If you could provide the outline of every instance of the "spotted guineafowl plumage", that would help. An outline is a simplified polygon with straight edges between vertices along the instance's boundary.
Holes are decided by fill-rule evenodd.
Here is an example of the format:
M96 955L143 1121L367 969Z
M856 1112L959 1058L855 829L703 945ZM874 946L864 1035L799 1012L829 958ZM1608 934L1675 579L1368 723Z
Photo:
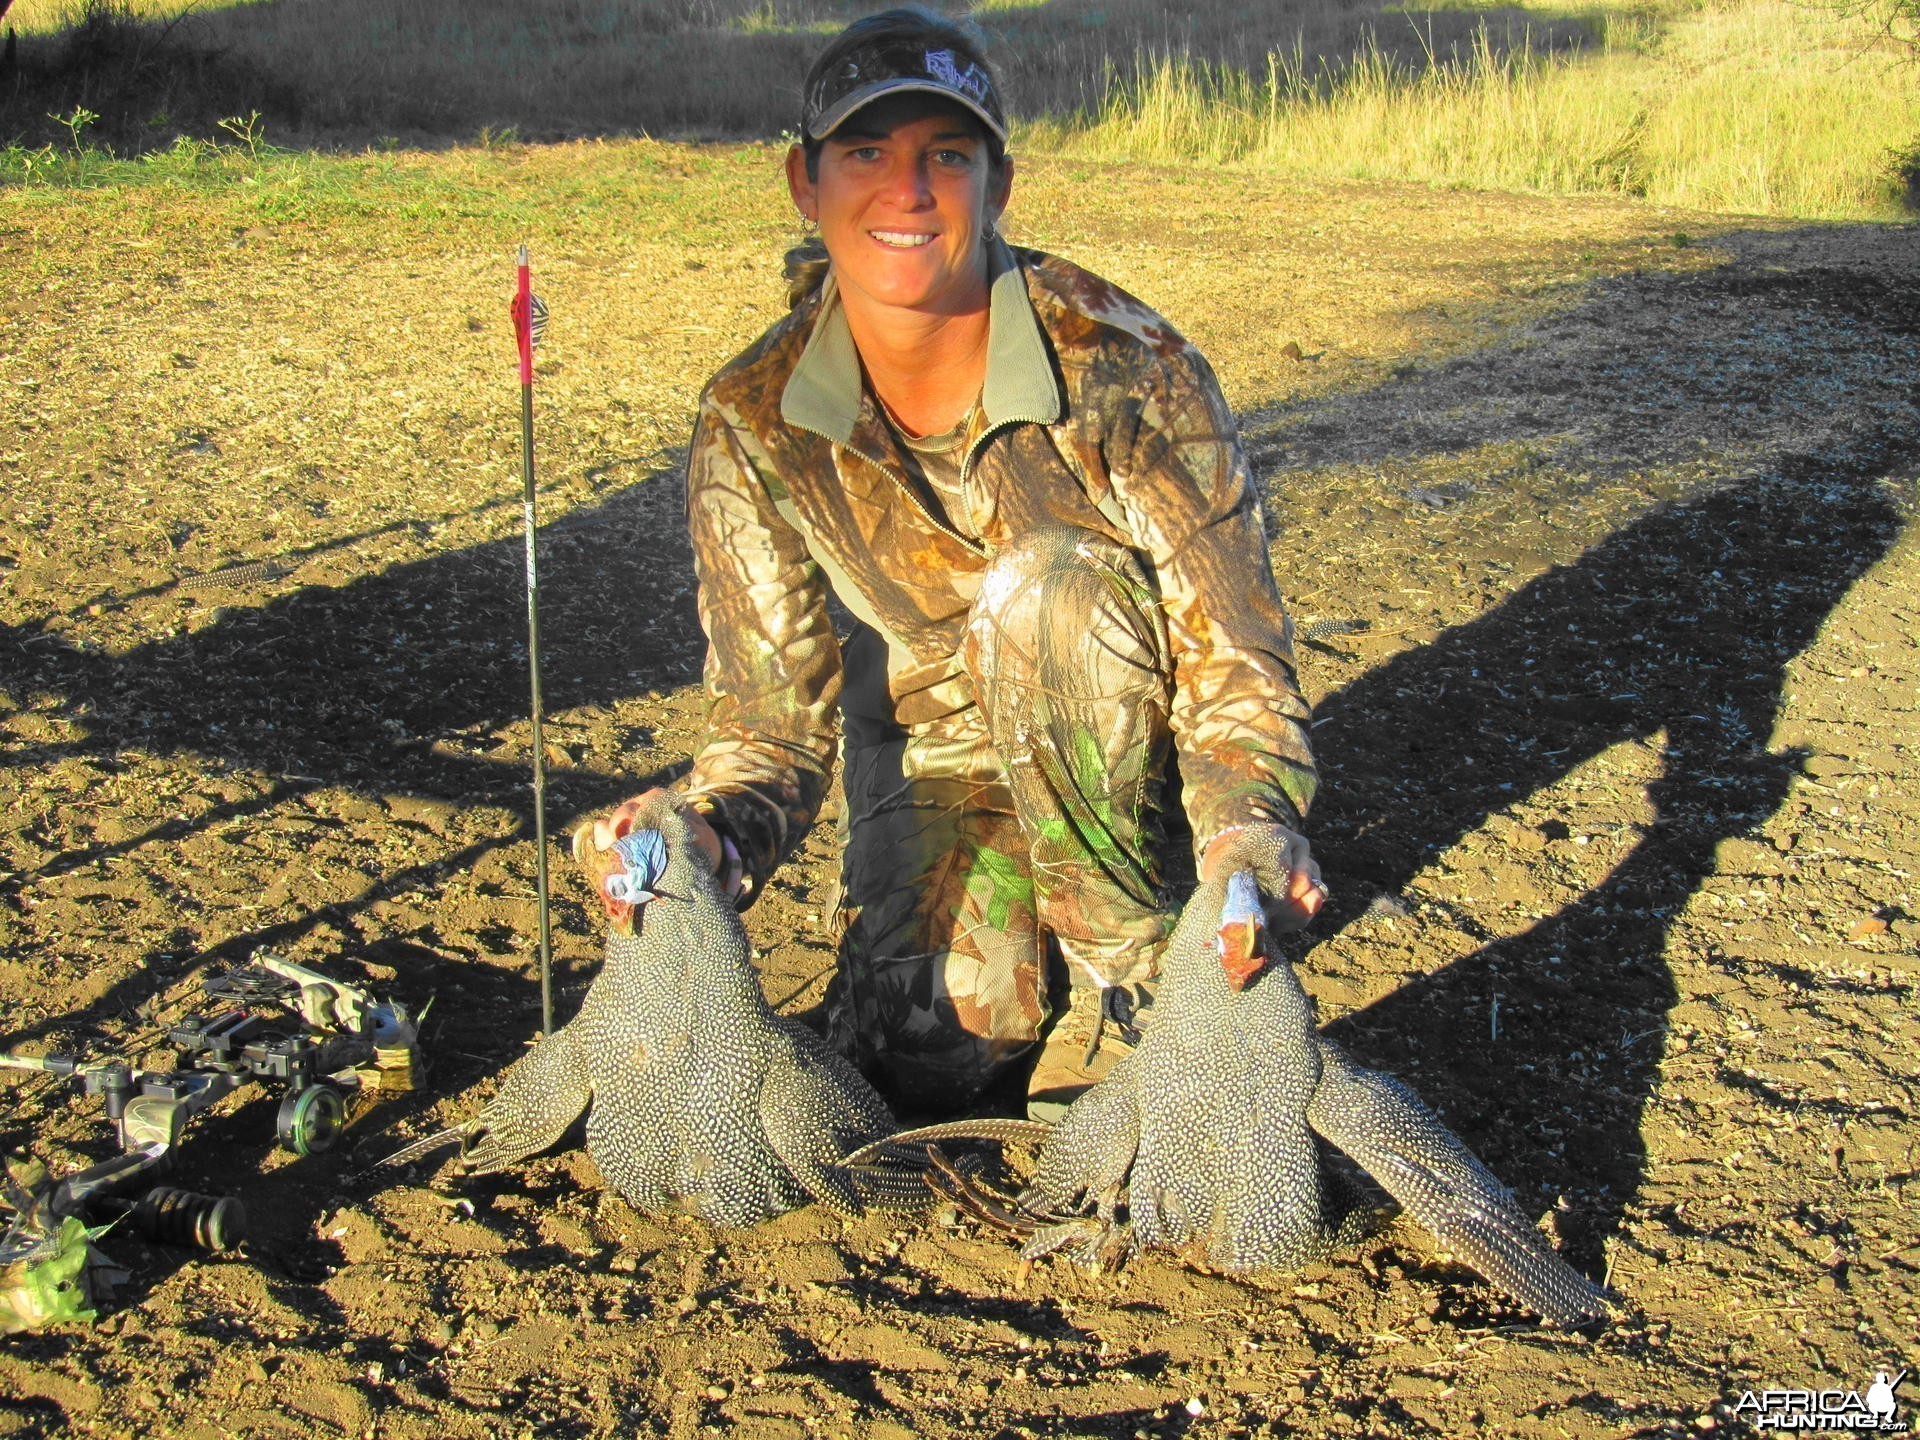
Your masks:
M842 1157L893 1128L890 1110L857 1072L800 1023L774 1015L762 994L742 923L700 857L688 820L671 796L635 821L659 832L665 841L666 864L630 933L612 929L602 967L576 1016L512 1066L495 1096L472 1122L408 1145L385 1163L402 1163L459 1138L470 1171L498 1171L554 1144L586 1110L586 1146L609 1183L641 1210L687 1210L724 1226L750 1226L816 1199L844 1213L859 1213L866 1203L897 1204L905 1187L930 1198L916 1175L849 1171Z
M1576 1325L1605 1316L1599 1289L1567 1265L1519 1210L1511 1194L1404 1084L1358 1065L1317 1031L1314 1008L1289 963L1265 957L1259 912L1259 884L1276 894L1284 878L1279 852L1250 832L1229 859L1229 876L1198 888L1171 939L1152 1016L1141 1043L1075 1104L1048 1138L1019 1210L1044 1222L1026 1248L1030 1256L1065 1248L1087 1260L1137 1246L1186 1249L1229 1271L1296 1267L1325 1253L1344 1236L1349 1217L1330 1187L1318 1143L1322 1139L1354 1160L1453 1253L1555 1324Z

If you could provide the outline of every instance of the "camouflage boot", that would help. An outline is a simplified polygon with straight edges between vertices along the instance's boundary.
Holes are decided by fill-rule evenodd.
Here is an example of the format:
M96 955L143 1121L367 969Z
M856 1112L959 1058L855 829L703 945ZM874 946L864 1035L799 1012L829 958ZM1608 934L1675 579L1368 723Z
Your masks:
M1072 986L1067 1007L1056 1016L1041 1048L1028 1083L1027 1118L1057 1124L1071 1104L1137 1045L1146 1016L1141 1013L1153 1005L1150 983L1097 986L1083 978Z

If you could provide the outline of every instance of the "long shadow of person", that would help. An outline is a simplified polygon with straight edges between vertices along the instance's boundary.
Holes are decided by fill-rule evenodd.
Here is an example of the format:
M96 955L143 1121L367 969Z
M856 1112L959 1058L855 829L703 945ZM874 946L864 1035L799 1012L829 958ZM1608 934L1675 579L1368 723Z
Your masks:
M1877 409L1751 405L1711 423L1741 429L1753 464L1714 492L1652 512L1524 587L1486 614L1376 668L1322 701L1316 747L1333 781L1313 819L1316 846L1341 902L1318 930L1327 934L1398 898L1433 860L1513 807L1625 740L1657 745L1660 773L1645 789L1652 817L1611 872L1572 902L1509 937L1481 925L1475 952L1333 1023L1361 1057L1406 1075L1505 1179L1536 1195L1567 1197L1573 1258L1591 1266L1645 1174L1642 1111L1653 1091L1676 987L1668 959L1676 920L1730 838L1752 834L1779 809L1803 757L1767 746L1783 705L1788 663L1812 642L1827 616L1899 536L1904 520L1882 480L1915 475L1920 439L1911 399ZM1673 346L1638 382L1566 401L1599 326L1593 312L1563 311L1503 359L1483 352L1461 363L1505 402L1504 435L1546 432L1540 389L1558 384L1554 420L1581 434L1579 460L1623 470L1698 450L1681 373L1719 387L1733 373L1752 394L1752 348L1774 323L1832 337L1840 304L1855 327L1839 371L1913 351L1920 306L1894 290L1819 270L1759 275L1736 245L1736 263L1699 277L1626 281L1594 303L1601 315L1619 314L1623 300L1654 309ZM1458 417L1446 403L1460 377L1442 372L1387 397L1382 412ZM1827 384L1834 378L1810 365L1776 374L1775 394ZM1383 438L1379 428L1353 441L1359 451L1417 450L1419 432ZM1763 260L1781 257L1778 235L1761 237ZM1836 351L1822 343L1812 359L1832 367Z
M1763 478L1631 524L1572 566L1540 578L1490 614L1374 671L1336 696L1337 713L1319 733L1323 753L1344 779L1318 819L1327 869L1369 892L1397 896L1434 857L1508 807L1621 741L1662 737L1661 773L1647 791L1654 818L1607 877L1560 911L1336 1022L1333 1032L1408 1075L1431 1102L1454 1117L1498 1173L1573 1201L1578 1248L1590 1248L1616 1224L1645 1167L1640 1120L1664 1051L1665 1014L1678 998L1666 953L1674 920L1715 863L1721 841L1752 833L1776 811L1800 765L1797 753L1767 750L1788 662L1812 640L1826 614L1899 533L1899 517L1870 474L1822 471Z

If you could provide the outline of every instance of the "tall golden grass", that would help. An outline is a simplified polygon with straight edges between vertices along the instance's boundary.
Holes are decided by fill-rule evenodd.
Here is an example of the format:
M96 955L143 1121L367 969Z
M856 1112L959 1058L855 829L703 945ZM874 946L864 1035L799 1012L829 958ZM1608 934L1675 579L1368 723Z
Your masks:
M1410 67L1375 48L1364 48L1342 68L1276 51L1264 76L1169 55L1133 82L1116 84L1093 116L1033 121L1026 139L1038 148L1099 158L1225 164L1286 172L1557 193L1608 192L1708 210L1818 218L1888 217L1902 212L1920 142L1920 83L1879 29L1856 15L1782 0L1740 0L1675 16L1658 33L1615 38L1592 52L1543 53L1528 43L1496 45L1487 39L1425 67Z

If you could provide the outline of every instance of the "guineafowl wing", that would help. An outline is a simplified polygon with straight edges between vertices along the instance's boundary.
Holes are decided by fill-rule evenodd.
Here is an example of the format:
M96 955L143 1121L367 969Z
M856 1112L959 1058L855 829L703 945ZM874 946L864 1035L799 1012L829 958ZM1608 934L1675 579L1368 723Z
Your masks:
M1357 1065L1336 1045L1322 1038L1323 1077L1308 1110L1309 1122L1317 1133L1357 1162L1442 1244L1493 1283L1555 1324L1570 1327L1606 1317L1602 1290L1566 1263L1519 1209L1511 1193L1425 1105L1413 1091L1394 1078Z

